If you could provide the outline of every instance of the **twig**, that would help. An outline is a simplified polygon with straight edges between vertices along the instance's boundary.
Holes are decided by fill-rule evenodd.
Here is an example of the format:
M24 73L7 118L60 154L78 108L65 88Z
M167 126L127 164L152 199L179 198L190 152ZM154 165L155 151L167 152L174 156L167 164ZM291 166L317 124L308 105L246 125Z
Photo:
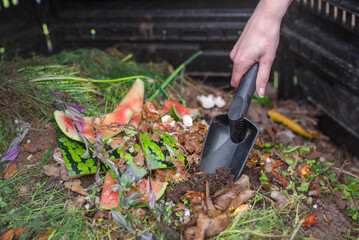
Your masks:
M342 170L342 173L344 173L352 177L357 178L359 177L357 176L356 175L344 170ZM335 169L340 171L340 169L336 167L332 167Z
M290 240L293 240L297 234L304 221L302 218L298 224L298 225L294 231L291 237L290 236Z
M338 181L339 177L343 171L344 167L346 166L347 160L348 159L346 159L340 168L335 180Z

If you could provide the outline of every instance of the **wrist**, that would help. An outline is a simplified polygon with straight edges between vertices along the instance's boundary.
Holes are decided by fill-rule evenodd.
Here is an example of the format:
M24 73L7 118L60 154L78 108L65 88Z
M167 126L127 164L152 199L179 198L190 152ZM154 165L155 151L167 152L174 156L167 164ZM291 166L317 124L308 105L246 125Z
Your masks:
M258 4L257 8L260 8L257 10L260 10L260 14L268 17L274 19L281 21L285 14L292 1L293 0L260 0L260 2Z

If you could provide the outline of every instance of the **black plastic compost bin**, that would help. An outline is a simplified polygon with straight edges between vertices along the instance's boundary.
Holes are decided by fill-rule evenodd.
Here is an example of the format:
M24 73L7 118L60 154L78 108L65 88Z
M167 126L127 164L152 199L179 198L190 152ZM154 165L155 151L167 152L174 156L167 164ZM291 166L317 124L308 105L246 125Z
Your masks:
M227 0L217 1L212 0L190 1L114 1L89 0L85 1L73 0L6 0L0 2L0 53L5 59L15 55L30 56L33 52L50 55L65 49L83 47L96 47L102 49L117 44L122 51L134 53L137 61L159 61L166 60L176 67L199 49L204 53L187 67L186 72L193 77L207 78L212 84L228 84L232 66L229 56L230 51L258 2L254 0L231 1ZM281 39L276 60L272 69L275 74L274 80L279 82L279 89L278 93L280 98L306 99L323 110L324 114L319 123L320 130L330 136L332 140L340 145L344 145L354 154L359 156L359 72L359 3L355 0L294 0L282 24Z

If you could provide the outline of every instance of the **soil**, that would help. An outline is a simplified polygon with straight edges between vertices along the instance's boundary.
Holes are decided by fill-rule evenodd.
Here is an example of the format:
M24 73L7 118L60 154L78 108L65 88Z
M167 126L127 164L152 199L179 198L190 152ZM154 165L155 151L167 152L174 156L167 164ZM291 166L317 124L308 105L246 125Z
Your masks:
M208 182L209 187L210 195L212 195L218 190L223 188L229 184L233 183L235 177L232 173L231 169L226 167L221 167L216 170L216 173L212 174L205 173L199 172L191 174L188 180L179 183L175 185L174 189L166 192L166 196L169 201L178 202L182 196L189 191L193 191L200 192L206 194L206 183Z
M351 227L350 221L347 217L344 211L347 204L340 196L326 196L323 198L319 198L315 200L313 205L309 209L317 218L318 223L316 225L309 227L303 227L302 229L307 235L311 235L318 239L326 239L330 240L343 239L347 239L343 236L346 236L350 233Z
M255 122L261 130L261 136L266 138L270 141L280 140L284 145L308 144L317 146L316 153L322 161L332 161L339 168L343 167L349 171L353 165L353 158L349 157L347 153L342 151L325 136L319 133L319 137L315 140L308 140L297 135L293 136L286 134L286 127L272 121L266 114L267 109L260 104L253 103L248 113L248 118ZM317 239L344 239L353 227L345 212L348 206L348 202L343 200L340 195L332 196L325 195L323 198L314 198L314 203L305 207L317 216L318 224L310 227L302 227L301 230L307 236L311 236ZM39 164L54 141L56 132L55 133L56 125L52 122L47 122L43 128L39 128L39 119L35 118L29 119L31 127L21 146L21 150L17 159L13 161L19 169L35 166ZM208 182L211 195L234 181L234 176L229 168L218 168L215 174L200 173L198 172L191 174L187 181L181 182L173 186L173 190L167 190L165 198L174 202L179 201L182 196L189 191L195 191L205 193L206 182ZM315 123L318 112L311 107L304 109L299 109L298 104L294 102L276 102L277 105L283 104L293 111L297 110L297 116L303 116L296 119L307 124L308 128L314 128ZM246 167L243 172L249 177L251 185L251 189L256 189L260 186L259 175L259 169L255 167L250 168ZM196 88L202 88L207 92L228 97L228 94L224 94L224 91L208 87L203 84L198 84ZM191 100L187 101L190 107L199 107L193 96L198 95L198 90L192 90L196 93L191 93L189 87L186 96L192 96ZM80 178L84 189L94 182L94 176L84 176ZM207 120L224 110L204 110L202 116ZM55 141L55 145L47 160L52 156L54 150L57 146ZM344 162L337 159L348 159L347 164L343 166ZM273 126L277 129L273 133L271 129ZM48 163L57 164L53 159ZM77 193L71 192L71 195L78 196ZM225 108L229 107L229 100Z
M46 123L42 129L38 128L39 122L39 118L33 118L29 123L32 125L23 141L26 144L21 145L21 149L19 154L17 158L13 162L19 167L24 166L37 166L42 160L48 150L55 140L55 135L56 127L54 123L50 122ZM52 151L48 158L52 157Z

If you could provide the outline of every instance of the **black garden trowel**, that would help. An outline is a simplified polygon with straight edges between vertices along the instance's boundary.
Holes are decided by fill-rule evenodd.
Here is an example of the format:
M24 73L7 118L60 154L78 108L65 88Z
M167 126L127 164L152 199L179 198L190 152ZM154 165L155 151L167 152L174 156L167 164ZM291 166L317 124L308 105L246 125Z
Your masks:
M237 89L236 93L229 110L228 114L220 114L215 116L212 120L207 133L201 155L200 164L200 171L208 173L215 173L216 169L219 167L225 166L231 168L233 173L236 177L236 181L238 179L246 163L248 157L251 151L259 133L259 130L257 126L245 117L251 101L255 88L258 69L258 62L252 66L242 78Z

